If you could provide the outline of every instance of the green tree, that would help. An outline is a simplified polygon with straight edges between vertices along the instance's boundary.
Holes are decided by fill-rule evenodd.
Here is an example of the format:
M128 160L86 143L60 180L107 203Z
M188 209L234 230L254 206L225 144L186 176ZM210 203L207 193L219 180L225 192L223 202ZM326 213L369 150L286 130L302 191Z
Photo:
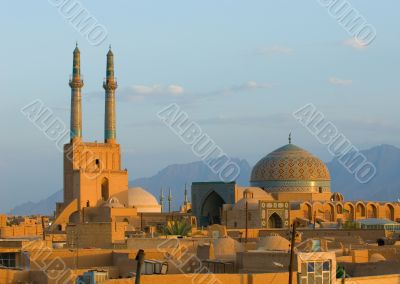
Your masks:
M174 235L187 236L191 229L191 225L189 224L184 220L179 220L175 221L170 221L166 227L165 226L164 233L167 235Z

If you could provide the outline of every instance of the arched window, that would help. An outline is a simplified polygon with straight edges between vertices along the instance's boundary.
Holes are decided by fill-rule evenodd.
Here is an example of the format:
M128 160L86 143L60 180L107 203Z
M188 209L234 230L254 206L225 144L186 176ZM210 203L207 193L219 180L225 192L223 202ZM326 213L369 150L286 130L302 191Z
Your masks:
M377 216L377 207L373 204L367 204L367 218L377 218L378 214Z
M107 178L103 178L102 180L101 187L101 195L103 200L106 201L109 199L109 182Z
M365 217L366 213L365 215L366 211L365 213L365 208L364 204L360 203L359 202L356 206L356 214L358 218L361 217Z
M202 226L206 226L212 224L220 224L222 208L225 203L221 196L213 190L204 201L202 207L201 214L202 212L202 218L200 221L200 225Z
M269 217L268 222L268 227L271 228L281 228L283 227L283 223L281 217L275 212Z
M393 205L389 204L386 204L385 207L385 215L386 215L385 217L390 220L394 221L394 209Z
M312 220L312 209L310 204L306 203L303 206L303 214L304 218L309 219L307 220Z

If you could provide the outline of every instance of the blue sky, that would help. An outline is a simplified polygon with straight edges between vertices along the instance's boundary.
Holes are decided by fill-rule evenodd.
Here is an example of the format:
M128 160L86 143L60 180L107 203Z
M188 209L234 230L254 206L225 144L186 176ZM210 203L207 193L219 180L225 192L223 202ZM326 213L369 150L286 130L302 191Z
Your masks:
M233 157L245 158L252 164L264 155L287 142L287 135L292 130L294 143L307 149L327 160L331 158L324 147L290 115L306 103L312 103L350 139L354 145L362 149L384 143L400 146L399 131L399 91L400 41L398 32L400 3L396 1L349 1L377 31L377 38L368 46L362 49L318 1L128 1L123 2L95 1L79 1L108 31L106 40L98 46L92 46L59 12L51 3L56 1L7 1L0 11L0 22L2 29L0 81L2 86L0 119L2 123L0 171L1 185L0 211L5 211L22 201L42 199L62 187L62 155L52 142L20 113L20 108L38 98L68 125L70 90L67 83L72 70L72 53L75 41L79 42L85 85L83 89L83 133L85 141L102 140L104 107L102 81L105 75L105 55L110 43L114 52L118 82L117 135L123 151L123 162L130 172L130 179L154 174L166 165L197 160L188 146L183 144L155 115L158 111L172 102L178 103L226 153Z

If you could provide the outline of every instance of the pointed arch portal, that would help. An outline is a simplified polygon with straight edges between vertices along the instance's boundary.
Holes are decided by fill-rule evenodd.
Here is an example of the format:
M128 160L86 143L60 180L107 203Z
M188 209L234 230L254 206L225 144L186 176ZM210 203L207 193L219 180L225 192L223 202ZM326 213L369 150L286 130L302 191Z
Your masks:
M269 217L268 222L268 228L281 228L283 227L283 223L281 217L275 212Z
M201 214L202 218L201 223L202 226L206 226L212 224L220 224L221 220L221 217L222 207L225 203L223 199L219 194L214 191L212 191L203 202Z

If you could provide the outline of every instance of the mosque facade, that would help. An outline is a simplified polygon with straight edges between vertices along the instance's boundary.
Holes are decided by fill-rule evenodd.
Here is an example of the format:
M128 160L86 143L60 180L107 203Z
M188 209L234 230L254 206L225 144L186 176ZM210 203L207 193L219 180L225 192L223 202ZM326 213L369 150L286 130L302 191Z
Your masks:
M225 225L229 228L288 228L293 222L297 222L300 226L331 227L346 226L358 220L374 218L385 219L396 221L400 221L400 207L398 202L380 202L359 200L353 201L347 201L341 193L331 191L329 170L323 161L309 152L291 143L291 139L289 135L289 143L273 151L258 161L251 171L250 186L246 187L238 185L234 182L227 183L221 182L197 182L192 184L192 191L193 213L197 218L200 226L205 226L216 223Z
M273 151L258 161L251 171L250 186L241 186L233 182L193 182L191 187L192 203L188 201L185 188L185 201L181 208L181 213L190 219L191 225L206 226L212 224L222 224L230 228L288 228L294 221L303 226L331 226L344 225L357 220L372 218L386 219L397 222L400 218L400 207L397 202L347 201L340 192L331 192L331 179L329 171L324 162L309 152L293 144L289 135L289 143ZM82 89L84 85L81 75L80 52L77 46L73 53L73 69L69 84L71 91L71 110L70 141L64 147L64 201L56 205L56 217L52 225L52 230L65 231L68 224L77 224L87 222L115 222L115 226L143 227L143 217L148 215L155 225L160 225L168 219L163 212L164 195L160 196L161 205L152 194L141 188L128 188L128 171L121 166L121 148L117 141L116 112L116 90L118 86L114 74L114 55L110 48L107 54L106 69L106 77L102 83L105 92L104 142L87 142L82 140ZM168 201L171 205L172 196L168 195Z

